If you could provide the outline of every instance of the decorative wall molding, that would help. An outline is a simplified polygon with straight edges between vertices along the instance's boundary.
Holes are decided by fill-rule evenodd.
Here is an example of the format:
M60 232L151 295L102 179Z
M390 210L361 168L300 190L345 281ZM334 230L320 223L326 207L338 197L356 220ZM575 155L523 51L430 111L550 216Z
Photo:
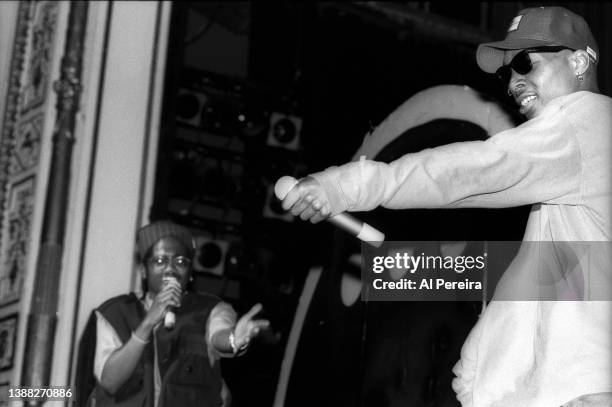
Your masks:
M28 176L19 182L12 185L10 194L7 214L9 226L8 237L8 243L6 247L6 254L4 263L0 273L0 305L4 305L19 300L27 263L27 258L31 229L32 219L34 204L33 200L35 188L35 176Z
M25 72L24 84L22 92L21 113L23 115L29 111L43 104L46 99L49 86L50 76L50 67L54 43L57 20L58 6L56 2L37 2L32 8L31 27L31 34L29 46L29 52L28 65Z
M0 135L0 254L2 249L2 235L4 231L2 229L9 179L11 159L14 148L14 131L18 115L18 104L21 86L21 78L22 74L29 29L29 22L31 1L24 1L20 3L18 11L18 21L16 27L12 53L10 70L8 91L6 97L6 102L2 131Z
M13 367L16 334L18 318L18 314L13 314L0 319L0 370L7 370Z
M10 83L7 95L4 121L0 141L0 307L19 301L27 267L30 260L30 243L32 239L32 223L35 201L35 188L38 177L45 118L50 92L54 46L59 8L59 3L51 1L22 1L19 5L9 76Z
M40 150L44 120L44 116L40 111L37 115L19 122L16 127L14 138L13 151L11 158L10 173L12 178L18 178L29 170L35 169L38 164L40 155Z

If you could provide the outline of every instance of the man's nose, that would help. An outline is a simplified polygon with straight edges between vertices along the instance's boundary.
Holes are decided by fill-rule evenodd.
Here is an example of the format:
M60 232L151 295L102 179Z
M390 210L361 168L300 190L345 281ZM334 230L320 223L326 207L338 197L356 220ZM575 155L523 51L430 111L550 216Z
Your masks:
M163 270L163 277L169 277L178 278L179 275L178 270L174 262L174 261L171 260L166 264Z
M524 76L512 70L512 71L508 86L508 90L514 94L516 94L518 90L525 86L524 81Z

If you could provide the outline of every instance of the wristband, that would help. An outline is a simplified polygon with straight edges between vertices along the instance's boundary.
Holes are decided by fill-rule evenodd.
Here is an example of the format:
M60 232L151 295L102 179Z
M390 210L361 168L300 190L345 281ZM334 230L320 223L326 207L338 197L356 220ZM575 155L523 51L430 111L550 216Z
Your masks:
M133 330L131 336L138 342L144 345L148 344L151 341L149 340L145 340L141 338L140 338Z
M239 348L236 347L234 330L229 335L229 343L233 353L236 355L239 355L245 352L248 346L248 343L243 345Z
M235 336L233 330L229 335L229 343L233 353L236 354L237 352L237 350L235 342Z

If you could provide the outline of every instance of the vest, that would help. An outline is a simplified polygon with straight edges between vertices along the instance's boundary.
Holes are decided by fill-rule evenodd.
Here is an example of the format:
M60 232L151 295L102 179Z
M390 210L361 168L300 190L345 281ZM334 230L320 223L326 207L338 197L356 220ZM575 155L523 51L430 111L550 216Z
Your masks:
M222 387L222 378L218 361L211 365L209 358L206 338L206 322L212 309L220 301L217 297L186 292L181 302L181 307L176 310L176 324L174 329L170 331L160 326L156 331L158 365L161 378L161 386L158 407L184 406L217 407L222 405L221 391ZM115 395L108 394L98 384L92 395L91 406L136 407L154 407L154 345L152 341L146 345L140 360L133 373ZM97 308L115 330L124 344L129 340L132 333L144 318L145 313L142 302L132 293L112 298Z

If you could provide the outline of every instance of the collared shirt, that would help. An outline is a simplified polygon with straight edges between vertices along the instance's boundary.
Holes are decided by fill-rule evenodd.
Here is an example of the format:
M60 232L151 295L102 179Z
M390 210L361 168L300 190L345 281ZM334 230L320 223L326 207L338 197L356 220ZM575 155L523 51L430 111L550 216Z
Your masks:
M100 312L96 311L97 323L97 338L94 362L94 374L97 380L100 382L105 365L112 353L124 345L112 325L104 318ZM212 365L223 356L230 356L219 352L212 345L211 340L214 334L220 331L233 328L236 323L236 313L230 304L221 301L212 309L206 323L206 339L209 359ZM155 332L162 323L156 325L152 336L155 351L154 355L154 390L155 400L154 405L157 406L161 389L161 378L158 365L157 354L157 346ZM148 293L142 301L145 311L149 310L152 304L153 300L151 293ZM229 394L229 390L223 380L222 393L222 397L225 406Z

